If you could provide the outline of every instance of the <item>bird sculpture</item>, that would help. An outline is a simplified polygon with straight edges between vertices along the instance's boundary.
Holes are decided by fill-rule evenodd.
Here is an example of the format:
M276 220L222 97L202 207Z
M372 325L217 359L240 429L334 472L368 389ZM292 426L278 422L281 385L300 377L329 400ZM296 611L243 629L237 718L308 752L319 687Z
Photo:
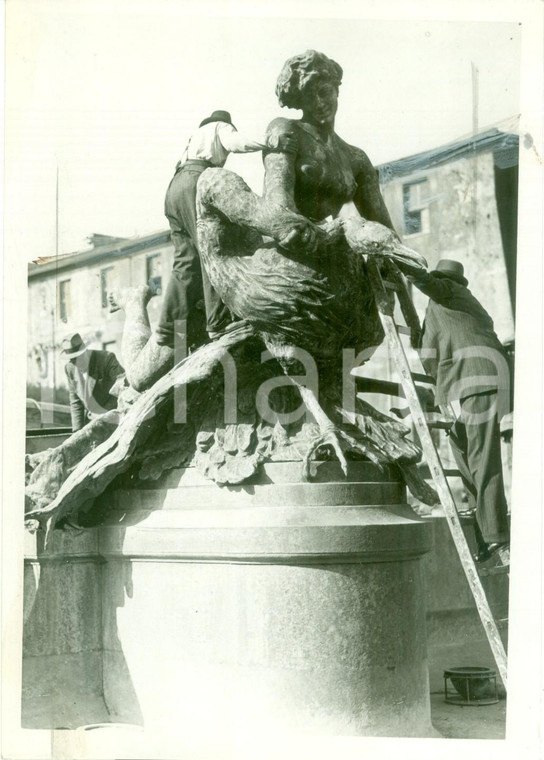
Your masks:
M332 422L312 389L298 382L300 350L311 356L326 383L338 383L342 373L343 349L352 348L357 352L382 343L383 333L374 296L368 282L365 260L370 256L384 256L396 262L406 271L426 270L426 261L422 256L401 243L395 232L381 223L364 220L353 206L347 215L315 224L295 212L256 196L238 175L223 169L207 169L200 179L197 201L200 253L211 282L231 312L253 327L287 375L297 387L304 403L318 425L320 432L306 452L303 465L306 473L312 455L324 445L333 447L345 472L348 466L343 451L347 447L372 457L372 449L344 431ZM332 393L337 406L340 394Z

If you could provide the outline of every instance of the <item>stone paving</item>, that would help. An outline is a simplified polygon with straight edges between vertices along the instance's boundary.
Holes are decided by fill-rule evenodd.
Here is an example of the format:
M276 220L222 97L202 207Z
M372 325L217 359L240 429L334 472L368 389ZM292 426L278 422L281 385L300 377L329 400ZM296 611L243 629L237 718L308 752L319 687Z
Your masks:
M449 704L445 702L443 693L433 693L431 697L431 714L433 726L444 738L491 739L505 739L506 700L502 699L496 704L492 705L470 706L462 706Z

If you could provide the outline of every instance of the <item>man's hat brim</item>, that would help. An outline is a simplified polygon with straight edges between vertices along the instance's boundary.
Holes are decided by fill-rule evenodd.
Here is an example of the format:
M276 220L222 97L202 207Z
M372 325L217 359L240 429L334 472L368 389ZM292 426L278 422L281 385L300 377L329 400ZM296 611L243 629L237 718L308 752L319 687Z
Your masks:
M86 345L85 347L84 345L81 349L70 351L71 350L62 349L61 354L69 358L74 358L79 356L83 354L87 349Z
M223 122L231 125L235 130L236 128L230 119L222 116L212 114L212 115L203 120L199 125L199 128L204 126L207 124L215 122Z
M461 275L457 275L454 273L437 270L433 270L432 273L435 276L443 278L451 279L465 286L468 286L468 281L465 277Z

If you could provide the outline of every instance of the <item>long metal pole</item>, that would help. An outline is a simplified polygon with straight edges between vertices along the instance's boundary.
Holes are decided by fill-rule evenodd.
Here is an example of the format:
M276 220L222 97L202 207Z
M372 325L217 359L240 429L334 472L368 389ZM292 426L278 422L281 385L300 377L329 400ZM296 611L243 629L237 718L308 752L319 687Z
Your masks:
M59 168L57 163L56 172L56 187L55 210L55 291L55 303L56 307L54 313L52 343L53 371L53 393L55 396L56 390L56 363L57 359L56 354L56 319L58 312L59 285L58 280L58 267L59 245Z
M55 241L56 245L55 249L57 259L59 254L59 169L57 163L56 172L56 232Z
M472 127L473 135L476 135L479 127L478 122L479 96L479 72L475 63L471 61L472 81Z

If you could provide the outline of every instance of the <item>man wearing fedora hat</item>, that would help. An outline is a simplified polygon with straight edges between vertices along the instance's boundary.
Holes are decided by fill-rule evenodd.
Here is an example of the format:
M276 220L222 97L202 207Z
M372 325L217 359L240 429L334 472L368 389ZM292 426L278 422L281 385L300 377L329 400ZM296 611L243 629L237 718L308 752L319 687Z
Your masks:
M117 379L124 374L124 370L113 353L103 350L92 350L88 348L78 332L66 337L61 344L61 355L67 359L65 369L69 392L72 427L73 432L79 430L85 426L89 420L117 407L117 397L111 393L112 387Z
M460 413L450 432L450 443L472 508L475 512L475 527L478 546L476 561L485 561L498 551L504 565L508 562L509 532L507 508L503 482L499 420L510 411L512 394L511 375L507 353L495 333L492 319L468 288L463 265L456 260L442 259L433 272L414 275L409 278L429 299L424 321L420 346L422 362L428 374L436 379L436 404L452 403Z
M174 346L174 325L185 322L187 347L195 347L206 341L206 331L212 338L223 331L234 319L211 285L204 269L201 265L198 251L196 217L196 193L199 176L208 167L223 167L230 153L243 153L259 151L265 149L286 152L294 149L292 138L288 136L271 136L268 141L264 135L257 140L246 137L236 131L229 112L218 109L201 122L198 128L191 136L167 190L165 201L165 213L169 221L174 249L173 271L164 296L162 311L155 337L159 345ZM197 306L204 299L206 318Z

